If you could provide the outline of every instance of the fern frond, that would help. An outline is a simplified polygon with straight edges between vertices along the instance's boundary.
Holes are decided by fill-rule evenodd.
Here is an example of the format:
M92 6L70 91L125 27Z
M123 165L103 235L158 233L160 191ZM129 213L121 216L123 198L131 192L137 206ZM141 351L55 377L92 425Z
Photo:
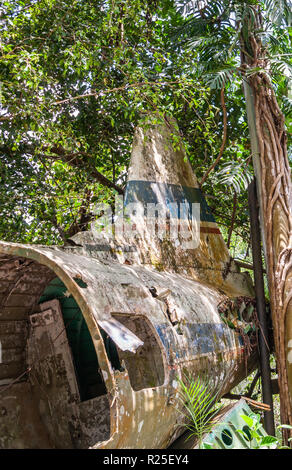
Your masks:
M179 397L187 413L181 413L189 418L189 419L185 426L188 430L190 434L189 437L194 436L200 440L204 433L206 433L210 431L214 424L212 421L219 408L214 407L217 396L213 392L211 388L208 384L208 381L197 378L195 381L186 375L183 380L178 379L180 384Z
M224 2L220 1L214 1L194 0L184 1L180 0L176 0L176 5L178 10L184 17L189 15L193 15L193 18L208 22L213 21L217 18L222 16L224 12L224 6L225 8Z
M205 75L205 79L207 86L208 86L212 89L222 89L223 86L227 83L231 81L234 76L236 72L236 68L235 67L231 67L224 70L220 70L216 72L210 73Z
M252 173L244 162L229 162L223 165L223 167L216 175L221 184L233 187L234 191L235 191L239 194L242 190L246 190L253 177Z
M285 96L283 96L282 99L282 108L283 112L286 117L292 117L292 100L289 98Z
M285 22L287 26L291 26L292 18L292 5L291 1L287 0L263 0L266 8L266 14L270 22L274 24L279 26Z
M273 59L270 61L271 67L272 72L280 73L280 74L285 76L289 79L291 79L292 77L292 65L286 60L281 59L277 58L278 59Z

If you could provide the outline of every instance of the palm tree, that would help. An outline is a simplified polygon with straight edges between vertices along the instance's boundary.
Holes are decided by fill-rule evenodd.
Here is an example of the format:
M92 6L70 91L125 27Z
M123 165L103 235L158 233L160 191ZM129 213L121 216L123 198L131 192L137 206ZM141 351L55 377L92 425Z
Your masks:
M189 47L197 48L201 72L211 88L220 88L222 93L227 82L240 75L243 82L250 135L254 169L257 183L257 191L260 204L260 215L264 249L267 269L279 382L282 423L292 425L292 192L291 175L287 151L287 137L284 112L286 116L291 115L292 102L289 98L289 86L291 90L291 45L287 27L291 24L292 6L289 0L210 1L206 0L190 1L178 0L177 5L185 19L184 25L180 32ZM280 97L280 105L276 97L275 86Z

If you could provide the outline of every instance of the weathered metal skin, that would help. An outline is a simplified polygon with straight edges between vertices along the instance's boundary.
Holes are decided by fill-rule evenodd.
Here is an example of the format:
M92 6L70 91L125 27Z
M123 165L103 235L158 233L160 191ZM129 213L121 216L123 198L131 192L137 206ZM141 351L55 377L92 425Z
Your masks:
M253 292L247 274L241 274L231 261L227 249L215 223L202 221L199 247L192 250L182 250L167 239L147 239L147 233L136 239L135 250L126 250L134 244L124 235L112 240L97 241L91 232L77 235L73 239L81 246L67 247L42 247L0 242L0 339L2 347L2 362L0 366L0 448L166 448L181 432L181 414L177 407L178 379L185 371L194 376L206 376L215 393L221 395L228 391L246 375L246 362L241 338L221 320L217 307L226 296L252 296ZM38 304L45 289L55 277L67 287L63 297L74 299L86 322L96 353L100 375L106 388L89 399L82 400L77 378L59 303L57 299ZM182 149L176 152L164 148L170 137L170 130L157 126L148 130L148 141L144 139L143 131L139 130L134 142L129 181L152 181L191 187L198 187ZM115 343L120 367L105 340L105 333Z

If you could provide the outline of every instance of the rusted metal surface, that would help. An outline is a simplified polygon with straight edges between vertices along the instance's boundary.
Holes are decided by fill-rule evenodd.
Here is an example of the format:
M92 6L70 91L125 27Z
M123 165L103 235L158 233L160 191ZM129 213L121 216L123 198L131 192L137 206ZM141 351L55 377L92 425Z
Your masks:
M186 370L193 376L206 375L214 391L222 396L244 377L252 364L247 364L242 339L238 333L222 321L217 307L228 297L253 296L250 280L233 263L215 222L201 221L199 247L185 251L168 239L151 238L146 232L136 242L134 250L126 250L127 246L134 244L124 235L112 240L97 240L91 232L78 235L73 239L82 246L66 247L32 246L0 242L0 337L3 353L0 369L0 403L6 420L0 420L0 446L4 448L24 447L97 448L165 448L183 431L177 426L181 421L181 413L177 410L178 380ZM64 324L58 299L38 304L45 289L55 277L67 288L62 297L74 299L86 322L96 353L100 375L105 387L88 400L82 400ZM183 151L165 150L169 131L159 128L148 130L148 141L139 130L134 146L129 180L151 181L197 188L197 184ZM157 195L160 186L154 186ZM31 432L25 433L26 425Z

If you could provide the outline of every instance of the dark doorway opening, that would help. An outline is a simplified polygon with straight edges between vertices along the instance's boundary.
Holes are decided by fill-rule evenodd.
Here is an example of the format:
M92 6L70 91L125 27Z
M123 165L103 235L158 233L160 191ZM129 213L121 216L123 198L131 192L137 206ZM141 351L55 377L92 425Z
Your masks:
M41 303L56 299L60 302L61 309L69 345L71 350L81 401L85 401L106 394L107 392L99 367L98 360L94 345L88 328L86 322L78 305L73 297L67 290L66 285L58 278L54 278L46 288L38 303ZM77 283L82 282L76 279Z

